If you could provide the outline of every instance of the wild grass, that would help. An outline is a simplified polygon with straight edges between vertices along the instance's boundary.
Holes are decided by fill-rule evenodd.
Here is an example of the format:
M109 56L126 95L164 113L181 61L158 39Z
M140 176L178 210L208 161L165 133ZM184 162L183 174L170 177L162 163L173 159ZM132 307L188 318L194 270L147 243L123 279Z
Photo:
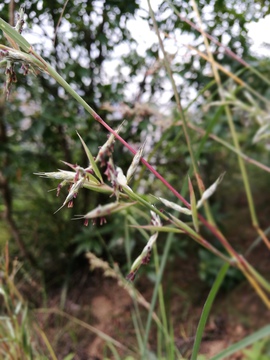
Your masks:
M137 349L132 349L129 358L154 359L184 359L174 341L173 327L167 314L162 279L175 233L184 234L225 262L218 274L203 308L191 355L192 360L203 358L199 353L203 333L215 298L230 266L239 270L250 284L266 308L270 308L269 292L270 284L247 260L242 254L237 251L218 225L208 200L222 185L222 174L212 183L201 174L198 163L206 141L210 139L226 148L228 153L236 156L238 163L238 175L241 179L248 206L251 225L265 246L267 252L270 248L270 244L265 231L261 226L253 195L247 168L247 163L257 167L263 172L269 172L269 167L245 154L239 139L242 129L236 128L234 116L237 111L244 111L248 116L260 119L254 137L254 142L260 141L266 137L268 130L267 117L268 99L241 79L241 74L234 74L217 62L211 50L209 40L214 41L212 37L204 32L196 2L192 1L193 8L199 25L195 27L203 36L205 47L204 53L194 48L189 47L210 64L214 76L210 83L216 86L215 100L211 99L201 107L216 107L216 112L209 125L203 128L191 121L190 114L183 106L175 82L170 60L164 46L164 41L149 0L148 1L149 11L162 55L166 71L171 83L176 104L176 120L171 122L168 131L176 127L184 136L190 160L190 167L185 178L180 181L177 189L151 165L151 154L148 161L143 158L144 144L137 151L121 136L121 126L114 131L98 114L32 47L19 32L0 19L0 27L10 40L11 47L0 45L3 60L1 64L6 66L6 87L8 92L14 79L14 64L21 63L25 64L35 73L39 71L50 76L72 96L98 123L109 131L110 135L109 139L96 154L92 154L83 139L78 135L86 154L88 161L87 166L65 163L72 171L63 170L37 173L43 177L61 180L58 191L68 184L69 188L65 201L57 211L66 206L72 207L74 199L78 202L83 188L89 191L98 191L108 195L108 202L103 204L80 216L86 222L99 220L106 227L106 217L116 213L122 213L131 215L132 223L145 238L146 244L141 253L133 263L127 245L127 255L130 265L128 280L133 281L142 266L148 264L153 253L156 278L151 302L147 303L131 284L126 284L122 275L115 270L107 269L118 282L125 287L134 302L133 322L137 340ZM36 350L29 334L27 308L13 284L6 270L1 290L6 314L2 317L1 335L1 348L7 359L18 358L34 358ZM133 177L141 164L149 170L155 178L159 179L170 194L170 199L152 194L141 194ZM44 312L54 312L100 336L106 343L110 353L117 359L123 358L119 349L127 350L125 344L102 333L80 320L73 318L61 311L48 309ZM211 359L221 359L270 335L270 327L266 326ZM112 148L116 139L135 156L125 175L113 158ZM138 207L148 213L147 217L150 224L146 226L136 223L135 213L128 213L129 207ZM237 61L269 85L269 81L255 69L232 54L229 49L225 49ZM228 136L224 139L214 134L214 126L218 124L221 117L227 120L223 125ZM152 329L154 320L157 333L157 350L152 352L149 346L149 336ZM161 231L167 234L161 256L157 253L156 242ZM140 315L139 304L143 306L149 311L145 322ZM201 137L196 147L192 141L194 131L199 133ZM205 234L211 234L219 245L214 245ZM53 358L57 358L48 342L47 348ZM226 74L227 82L223 84L220 73ZM129 229L126 225L126 234L129 239ZM144 170L141 170L140 179L144 176ZM238 100L239 93L243 95L242 100ZM158 304L158 316L154 311ZM156 147L163 145L161 139ZM173 7L175 14L179 16L177 10ZM258 104L264 103L265 109ZM100 263L100 267L108 266ZM6 256L6 268L8 260Z

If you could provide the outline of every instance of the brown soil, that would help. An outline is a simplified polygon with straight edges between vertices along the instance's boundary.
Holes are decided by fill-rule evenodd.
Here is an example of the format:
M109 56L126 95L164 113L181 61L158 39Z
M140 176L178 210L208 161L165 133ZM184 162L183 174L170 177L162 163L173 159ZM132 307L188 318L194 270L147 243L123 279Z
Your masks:
M105 358L114 359L113 355L105 345L105 341L93 331L99 331L112 337L121 344L122 348L118 348L118 352L123 360L128 354L139 360L136 332L133 324L132 315L134 308L133 302L127 290L114 279L103 276L103 270L97 270L89 273L86 268L83 273L74 275L72 283L66 294L64 309L65 314L71 315L75 318L67 318L56 311L60 308L62 292L55 291L49 294L46 307L51 309L50 314L39 311L36 317L41 327L45 332L57 355L57 359L62 359L70 353L74 353L74 360L100 360ZM244 281L232 291L225 293L220 293L213 306L205 331L200 350L200 354L205 354L207 359L233 343L270 322L270 313L247 282ZM197 325L199 320L203 305L209 290L199 279L196 264L190 263L189 259L183 260L168 264L163 283L166 303L174 329L175 343L181 353L188 358L191 352ZM139 274L135 287L140 291L146 300L150 302L154 286L146 277ZM260 257L260 269L264 274L269 268L269 255L262 244L253 253L253 257ZM149 346L155 353L157 341L155 325L150 335ZM147 311L143 306L139 306L143 321L146 321ZM241 360L245 358L240 353L228 358L234 360ZM78 324L74 319L79 319L84 323ZM94 328L87 328L87 324L92 326Z

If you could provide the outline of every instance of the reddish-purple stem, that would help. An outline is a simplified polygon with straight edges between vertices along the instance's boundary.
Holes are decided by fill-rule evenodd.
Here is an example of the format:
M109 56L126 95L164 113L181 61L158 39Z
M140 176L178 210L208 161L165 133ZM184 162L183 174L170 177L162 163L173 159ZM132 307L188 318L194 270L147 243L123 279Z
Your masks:
M216 237L220 242L227 250L231 255L233 254L235 258L238 262L242 264L247 271L248 269L245 263L239 255L228 242L218 230L215 226L211 225L202 215L198 214L200 220ZM184 205L190 208L189 202L171 185L144 159L142 157L141 161L168 189L180 200L181 200ZM129 145L118 133L114 130L94 111L94 119L100 123L103 126L111 133L127 148L128 148L131 153L136 154L136 150Z
M179 199L181 200L183 204L190 208L190 204L188 202L181 194L176 191L174 187L169 184L145 159L142 158L141 161L164 185ZM96 115L95 113L94 118L111 133L127 148L134 154L136 154L136 150L129 145L118 133L114 130L97 114Z

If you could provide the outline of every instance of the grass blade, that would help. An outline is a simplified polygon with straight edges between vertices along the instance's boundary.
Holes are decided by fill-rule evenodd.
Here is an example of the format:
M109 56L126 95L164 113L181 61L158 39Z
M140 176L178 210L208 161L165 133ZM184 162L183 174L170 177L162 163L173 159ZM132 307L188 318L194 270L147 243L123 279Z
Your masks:
M246 337L240 341L232 345L218 354L211 358L210 360L220 360L224 359L238 351L243 349L248 346L249 346L262 339L266 337L270 336L270 325L268 325L253 333L253 334Z
M188 178L189 189L190 195L190 200L192 216L194 228L195 228L196 232L199 232L199 225L197 209L196 199L194 191L192 184L192 183L189 177Z
M19 33L12 27L1 18L0 19L0 29L12 39L16 43L21 47L21 49L28 53L31 51L31 46L23 36Z
M224 264L219 273L211 289L207 299L204 306L199 323L197 328L195 340L192 353L191 360L195 360L197 359L200 346L204 329L208 318L211 307L218 291L223 281L229 267L229 265L228 264Z
M83 146L90 164L91 165L94 172L96 176L97 176L101 183L103 183L104 182L101 174L98 167L95 162L95 160L89 149L82 138L77 131L77 134Z
M162 226L144 225L130 225L130 227L137 228L154 231L161 232L182 233L185 232L177 228L166 226Z

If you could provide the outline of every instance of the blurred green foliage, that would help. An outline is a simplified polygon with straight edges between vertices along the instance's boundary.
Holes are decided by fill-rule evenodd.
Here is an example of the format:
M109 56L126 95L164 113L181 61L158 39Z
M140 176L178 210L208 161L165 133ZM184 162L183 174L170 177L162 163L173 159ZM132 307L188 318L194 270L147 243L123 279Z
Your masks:
M243 353L244 355L246 360L257 360L255 359L265 360L269 359L270 353L270 344L269 339L265 339L260 341L259 341L254 344L248 349L244 350Z
M161 66L155 71L149 72L154 64L160 62L157 44L151 45L142 56L127 26L127 21L137 16L150 21L147 11L139 10L139 1L68 1L64 10L64 1L26 1L27 25L22 34L32 35L39 31L38 40L34 43L35 50L48 60L100 115L109 121L115 129L123 118L127 119L122 136L137 147L150 132L148 155L154 149L150 161L167 180L180 191L190 165L190 160L182 131L176 124L179 119L166 111L166 116L159 112L158 103L165 88L167 77ZM93 251L99 255L106 255L106 248L112 249L119 239L123 239L125 234L119 218L111 216L106 227L84 228L80 221L70 221L74 214L83 214L104 201L105 196L84 190L76 200L73 209L65 209L53 215L65 197L65 188L57 199L49 190L57 186L57 182L36 178L32 173L40 171L52 171L64 167L59 160L86 165L87 159L75 132L78 131L94 155L107 138L107 132L84 112L55 82L45 76L19 76L17 86L13 88L9 101L5 102L2 95L0 124L1 128L0 155L2 177L8 185L13 218L21 240L42 271L46 270L47 278L58 269L65 269L73 257L82 256L85 251ZM247 1L242 4L235 1L205 1L198 2L202 17L207 24L206 30L223 42L225 33L228 38L227 45L234 51L260 68L268 76L269 61L257 59L251 54L246 25L251 21L258 19L269 13L269 1ZM217 144L207 138L202 148L200 142L201 136L191 131L191 137L205 183L210 184L225 170L229 161L232 166L228 176L232 177L236 159ZM173 71L183 80L179 82L178 89L183 99L189 104L189 86L199 91L209 84L208 67L204 60L192 55L172 64ZM217 89L214 84L209 91L198 97L194 110L187 111L188 121L195 119L216 135L229 141L229 134L226 130L224 113L212 105L206 112L197 107L203 102L207 104L216 99ZM192 44L204 47L201 35L172 13L167 2L163 1L158 9L158 24L161 32L169 33L175 29L190 35ZM134 185L140 191L171 197L150 174L142 170ZM241 141L247 154L257 155L258 151L262 152L265 159L269 159L269 154L258 143L255 147L251 140L257 129L253 124L242 133ZM131 155L117 143L114 152L115 162L125 170L131 162ZM216 47L218 61L227 65L232 72L237 72L241 66L224 54L219 54ZM192 13L191 4L182 0L172 2L187 17ZM252 75L246 75L245 80L266 93L270 90ZM206 274L213 260L200 255L203 266L199 273ZM1 16L8 21L8 1L1 3ZM235 114L235 121L241 129L247 113ZM12 232L1 232L1 242L13 239ZM2 185L1 210L5 211L5 190ZM133 244L140 241L140 234L132 232ZM19 254L18 245L11 241L13 254ZM108 71L117 57L118 64L114 72ZM172 97L166 107L174 109L174 101ZM124 257L124 246L122 251L115 251L117 257ZM59 27L58 22L63 14ZM229 82L228 90L232 90Z
M223 264L223 261L221 260L204 249L199 249L199 275L202 280L210 287L211 287L216 277L216 275ZM230 267L227 272L226 277L221 286L222 289L229 291L245 278L243 275L237 268Z

